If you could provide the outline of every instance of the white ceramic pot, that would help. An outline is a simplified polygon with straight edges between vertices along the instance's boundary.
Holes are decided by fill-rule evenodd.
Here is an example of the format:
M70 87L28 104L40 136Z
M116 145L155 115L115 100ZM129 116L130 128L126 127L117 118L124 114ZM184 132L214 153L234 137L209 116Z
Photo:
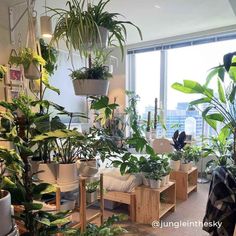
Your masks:
M97 199L97 191L91 193L87 192L86 193L86 202L89 204L95 202Z
M99 26L98 28L100 36L99 34L99 38L98 36L96 43L98 48L106 48L108 44L108 39L109 33L107 29L103 27Z
M79 174L85 177L90 177L95 175L98 171L97 165L97 161L94 159L95 160L81 161L82 160L77 161L77 166Z
M189 165L189 169L190 171L193 167L193 162L192 161L188 164L191 164Z
M181 163L180 168L180 170L184 172L188 172L190 169L190 163Z
M150 179L150 187L154 189L157 189L161 187L161 180L156 180Z
M169 183L170 175L169 174L165 176L166 184L167 186Z
M107 95L109 86L109 81L105 79L91 79L85 80L87 79L82 80L74 79L73 82L74 89L75 93L75 95L80 95L78 96L85 95Z
M57 163L53 162L49 163L39 163L38 167L38 171L43 171L39 173L38 172L37 177L40 181L52 184L56 183L57 175Z
M146 139L150 140L152 137L152 133L147 131L146 131L145 135Z
M171 169L175 171L179 171L180 167L180 160L176 161L172 160L170 160L170 165Z
M68 164L59 164L57 168L57 184L62 185L70 184L73 183L78 180L78 176L77 163L72 163Z
M13 221L11 215L11 197L9 192L5 191L1 191L1 192L3 195L2 199L1 197L0 200L0 211L1 217L0 224L0 236L5 236L9 234L12 231L13 227Z
M39 167L40 161L36 161L30 160L31 168L31 173L36 173L37 172Z
M145 176L146 173L144 172L142 172L142 181L145 186L150 186L150 180L147 178Z
M164 187L166 184L166 176L163 176L161 179L161 187Z

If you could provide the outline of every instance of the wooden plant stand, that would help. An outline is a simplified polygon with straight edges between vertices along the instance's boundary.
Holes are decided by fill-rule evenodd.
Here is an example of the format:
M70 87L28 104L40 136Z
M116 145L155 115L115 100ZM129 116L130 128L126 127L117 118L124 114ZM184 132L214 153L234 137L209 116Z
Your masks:
M179 171L171 171L170 175L170 179L175 180L176 182L176 195L177 199L183 200L187 200L188 196L189 193L193 191L197 191L197 185L198 171L196 167L192 167L192 169L187 172Z
M176 203L176 187L175 182L169 182L169 184L165 186L158 189L152 189L143 185L138 187L135 189L136 199L136 221L137 223L148 224L152 224L153 221L159 221L161 217L163 217L167 212L171 211L175 211Z

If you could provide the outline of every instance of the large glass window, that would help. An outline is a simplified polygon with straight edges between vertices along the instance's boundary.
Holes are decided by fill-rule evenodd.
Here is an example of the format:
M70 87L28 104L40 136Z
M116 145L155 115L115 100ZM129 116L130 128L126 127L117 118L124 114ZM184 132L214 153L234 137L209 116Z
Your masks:
M202 134L207 135L211 134L214 131L207 126L206 129L202 129L202 120L201 113L197 110L189 110L189 102L194 99L199 97L192 94L190 95L184 94L175 90L170 87L175 82L181 82L185 79L193 80L197 81L203 85L210 69L218 65L223 63L223 57L226 53L230 52L235 51L235 46L236 40L229 40L231 41L218 42L186 47L168 50L167 69L167 112L166 116L167 136L171 137L173 133L176 129L175 126L178 125L181 130L186 130L186 119L189 117L193 117L196 121L195 137L201 136ZM216 83L211 83L210 86L217 92Z
M204 129L206 135L212 134L212 130L207 127L203 129L203 123L201 115L198 109L193 110L189 110L189 102L198 97L195 95L189 95L181 93L171 88L171 85L175 82L183 82L184 79L195 80L202 84L203 84L210 69L218 65L223 63L223 57L226 53L235 51L236 40L228 40L226 41L217 42L166 50L167 60L161 61L160 51L148 52L135 54L135 60L133 61L135 70L134 82L136 92L141 98L138 110L144 120L147 116L148 111L151 111L153 117L154 103L154 99L157 98L164 97L167 105L164 108L165 114L165 118L164 122L167 128L166 134L167 138L172 136L177 127L181 130L187 129L186 119L189 117L193 117L195 119L196 127L194 135L197 137L201 136ZM160 75L161 65L164 67L162 71L162 75ZM212 83L211 85L214 90L216 84ZM161 82L166 77L166 84ZM163 76L162 80L159 76ZM161 97L160 92L163 93Z
M140 114L142 119L146 119L146 118L148 111L151 111L153 116L154 114L154 109L155 99L157 97L159 101L160 89L160 52L158 51L153 51L155 52L150 52L140 53L135 55L135 87L136 95L137 93L140 97L140 101L138 105L138 109L139 113Z

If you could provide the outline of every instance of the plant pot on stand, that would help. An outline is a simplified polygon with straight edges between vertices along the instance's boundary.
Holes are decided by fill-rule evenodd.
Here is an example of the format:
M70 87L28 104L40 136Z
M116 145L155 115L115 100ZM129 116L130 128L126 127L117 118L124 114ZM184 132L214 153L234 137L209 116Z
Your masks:
M7 191L2 190L1 192L0 199L0 212L1 216L0 225L0 236L5 236L9 234L13 229L13 222L11 214L11 197L9 192Z
M91 177L95 175L98 172L97 163L96 159L91 159L89 160L81 160L77 161L77 167L80 175L87 177Z
M30 80L36 80L40 78L41 76L41 74L37 66L36 66L32 61L27 69L24 69L24 74L25 78L29 79Z
M62 185L72 184L78 180L78 175L77 164L75 163L64 164L60 163L62 164L58 164L57 170L58 168L57 175L57 184Z
M170 165L171 169L175 171L179 171L180 167L180 160L179 160L174 161L176 160L170 160Z
M158 180L150 179L150 187L154 189L157 189L161 187L161 180Z
M40 181L52 184L56 183L57 175L57 163L53 162L49 163L39 163L38 168L38 172L40 173L37 173L37 177Z
M145 186L150 186L150 179L149 179L144 176L148 173L142 172L142 181Z
M93 191L95 192L86 192L86 202L89 204L95 202L97 199L97 191Z
M191 164L189 163L181 163L180 168L180 170L184 172L188 172L190 170Z

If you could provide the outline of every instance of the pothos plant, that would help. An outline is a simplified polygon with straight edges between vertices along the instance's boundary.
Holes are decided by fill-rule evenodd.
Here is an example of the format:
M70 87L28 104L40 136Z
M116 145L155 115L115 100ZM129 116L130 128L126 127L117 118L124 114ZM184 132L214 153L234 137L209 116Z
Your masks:
M35 173L32 174L29 159L33 154L32 147L38 144L33 140L35 133L36 122L38 122L42 117L38 117L37 113L33 112L31 99L25 95L21 94L19 98L15 99L11 102L0 101L0 106L4 107L7 110L4 112L0 112L1 121L0 126L0 138L6 141L12 142L18 155L11 153L7 153L4 148L0 148L2 156L11 154L11 157L17 157L22 163L22 175L17 173L10 176L15 185L8 188L11 193L13 204L22 205L22 211L16 213L16 218L24 222L24 226L26 230L25 235L49 235L49 232L58 230L58 232L65 230L66 225L69 221L66 217L65 219L66 213L53 215L41 210L43 205L39 203L35 203L34 200L40 199L42 195L56 191L55 187L46 183L38 184L36 185L33 181L33 176ZM14 161L12 164L14 167L17 163L14 159Z
M208 75L204 84L201 84L196 81L188 80L184 80L183 83L174 83L171 87L181 92L188 94L198 94L200 98L189 103L192 105L205 105L202 115L206 121L213 129L217 130L217 124L222 123L223 127L220 132L220 136L224 137L228 137L232 134L234 135L233 154L234 158L234 162L236 165L236 110L235 106L236 94L236 53L229 53L224 56L223 60L224 64L216 67L212 69ZM210 86L211 83L217 83L217 92L214 91Z

